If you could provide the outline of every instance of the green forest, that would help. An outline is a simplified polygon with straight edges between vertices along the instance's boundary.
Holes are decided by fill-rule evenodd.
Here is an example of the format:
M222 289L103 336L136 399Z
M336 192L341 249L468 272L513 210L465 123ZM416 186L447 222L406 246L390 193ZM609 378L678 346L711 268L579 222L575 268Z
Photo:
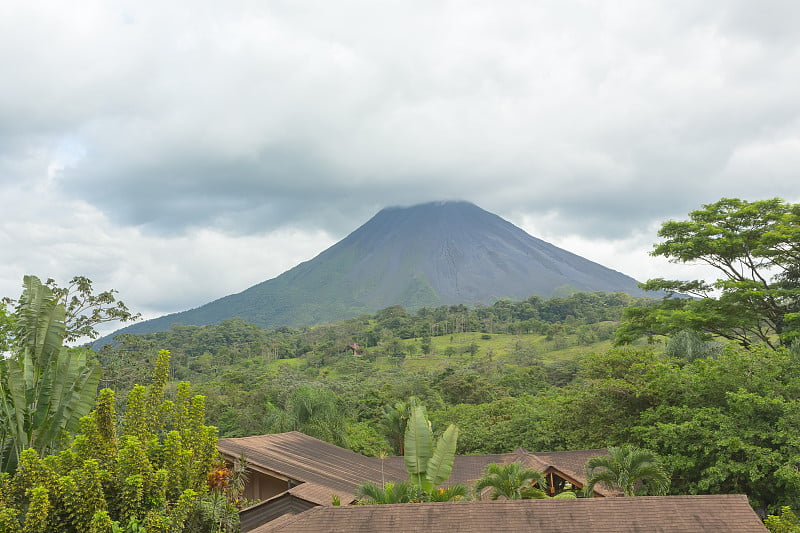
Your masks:
M651 280L642 285L664 298L638 299L622 293L579 293L547 299L502 300L486 306L455 305L411 310L397 306L335 323L299 328L263 329L236 318L210 326L174 325L171 330L139 336L123 335L96 352L67 346L68 340L91 334L100 322L136 318L110 291L94 297L90 281L80 278L68 289L27 276L23 295L0 306L2 349L10 355L0 363L2 450L0 484L0 531L46 531L58 523L61 531L196 531L225 531L241 503L237 468L219 464L214 453L215 438L297 430L367 455L403 454L403 414L416 404L424 405L437 436L452 424L458 428L456 454L503 453L518 448L545 451L633 446L657 454L669 476L668 494L745 493L761 516L784 514L770 523L776 532L792 520L800 498L800 206L774 199L754 202L724 199L692 212L686 220L664 222L652 254L678 262L715 266L719 279L687 281ZM226 481L217 485L206 483L214 471Z

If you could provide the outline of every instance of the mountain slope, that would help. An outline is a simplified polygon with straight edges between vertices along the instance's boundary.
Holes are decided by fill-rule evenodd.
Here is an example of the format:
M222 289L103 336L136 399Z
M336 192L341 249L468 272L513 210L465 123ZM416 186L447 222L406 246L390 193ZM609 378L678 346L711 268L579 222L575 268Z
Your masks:
M464 202L438 202L403 208L387 208L339 242L309 261L300 264L275 278L194 309L135 324L119 332L140 333L166 330L174 323L198 325L215 323L237 316L263 327L294 326L337 320L399 304L411 309L446 304L492 303L502 298L524 299L532 295L546 297L577 291L621 291L637 296L645 296L634 279L535 238L507 221L472 204Z

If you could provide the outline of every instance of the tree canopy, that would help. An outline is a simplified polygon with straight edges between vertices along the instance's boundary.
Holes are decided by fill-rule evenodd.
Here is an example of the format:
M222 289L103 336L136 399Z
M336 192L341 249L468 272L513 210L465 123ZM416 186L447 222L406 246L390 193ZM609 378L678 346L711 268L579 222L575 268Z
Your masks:
M790 204L778 198L751 202L745 200L724 198L690 213L688 220L664 222L658 234L664 240L656 245L650 255L667 257L671 262L707 265L715 269L721 276L712 281L701 280L681 281L656 278L642 284L642 288L653 291L665 291L667 295L659 306L629 308L625 314L626 323L617 333L617 342L629 342L642 335L669 334L688 329L733 340L746 347L758 342L773 347L787 345L800 336L800 204Z
M60 287L53 278L49 278L43 283L35 276L25 276L24 286L28 285L28 279L35 280L46 287L55 304L63 306L65 311L64 321L65 327L65 342L73 342L82 338L96 339L98 335L95 326L104 323L118 321L123 323L137 320L142 314L131 312L125 303L114 296L119 292L114 289L107 290L94 294L93 283L89 278L82 276L74 276L66 287ZM4 310L5 305L19 305L19 301L6 297L2 301L0 308L0 334L3 334Z

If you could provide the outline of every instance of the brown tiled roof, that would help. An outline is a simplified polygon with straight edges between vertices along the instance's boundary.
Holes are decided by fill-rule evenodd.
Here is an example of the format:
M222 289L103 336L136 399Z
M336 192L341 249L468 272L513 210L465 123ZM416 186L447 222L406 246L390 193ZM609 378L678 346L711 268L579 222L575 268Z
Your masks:
M502 464L513 462L516 458L516 454L488 454L486 455L460 455L455 457L452 473L448 483L451 484L461 483L467 485L472 485L476 481L481 478L487 465L495 463Z
M455 457L451 476L445 485L452 485L458 483L470 486L480 479L486 467L490 464L505 464L517 461L529 468L542 471L551 468L568 476L583 485L586 481L584 470L584 465L589 458L607 453L606 449L599 449L572 451L542 452L529 452L520 448L513 452L502 454L468 455L459 455ZM385 458L384 464L396 469L404 469L403 457L394 456ZM604 496L619 495L621 491L613 491L601 486L596 486L595 493ZM375 462L380 460L376 458L368 459Z
M249 437L220 439L218 445L219 451L230 458L238 458L242 453L246 457L250 468L300 482L314 483L340 493L352 494L359 484L370 481L380 483L384 480L403 479L407 477L405 470L396 471L389 465L381 465L359 454L298 432L283 433Z
M248 532L268 522L279 518L285 515L295 515L309 510L319 505L297 497L293 495L287 490L275 496L240 511L239 515L240 521L241 531Z
M534 455L537 459L548 466L556 469L583 483L586 479L584 471L584 466L587 460L594 456L605 455L608 453L606 449L593 449L589 450L566 451L546 452L525 452L530 455Z
M507 531L534 531L558 533L573 533L577 531L590 531L596 533L655 533L659 532L708 533L763 533L767 530L750 506L744 495L706 495L702 496L683 496L554 500L527 500L484 502L458 502L332 507L318 507L296 516L285 516L254 529L253 533L350 532L356 533L437 532L467 533L498 530Z
M291 488L287 491L294 496L319 505L332 505L333 495L337 496L342 504L347 504L351 502L353 498L353 493L348 491L340 491L329 486L306 482Z

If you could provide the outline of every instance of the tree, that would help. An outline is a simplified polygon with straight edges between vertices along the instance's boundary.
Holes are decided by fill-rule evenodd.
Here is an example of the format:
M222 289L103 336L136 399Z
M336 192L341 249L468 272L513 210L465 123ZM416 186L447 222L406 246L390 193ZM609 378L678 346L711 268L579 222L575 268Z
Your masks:
M341 403L335 394L326 388L309 385L304 385L295 389L286 399L282 409L270 403L267 407L267 418L266 422L267 430L271 432L300 431L316 438L342 446L346 445L346 418Z
M117 290L113 289L94 294L91 280L83 276L74 276L66 287L59 287L53 278L49 278L44 284L49 290L55 302L65 307L65 342L72 342L85 337L95 339L99 335L94 326L99 324L116 321L123 322L135 321L142 315L131 313L125 303L116 299ZM11 298L5 298L4 303L9 304L19 303ZM34 276L25 276L32 279L40 280Z
M11 343L16 353L0 361L0 470L7 472L15 470L23 449L32 448L41 454L55 451L67 433L76 430L80 419L91 411L101 372L100 367L88 350L81 348L68 348L63 345L66 335L65 308L57 299L50 288L44 285L34 276L25 276L23 293L18 302L14 318L14 338Z
M419 502L424 500L424 495L418 486L410 481L401 481L397 482L388 482L382 485L370 482L359 485L356 492L356 498L360 504L389 504Z
M149 386L135 386L128 395L124 417L118 417L114 407L114 393L109 389L101 390L95 409L81 420L81 431L66 449L58 454L43 457L33 449L26 449L20 455L19 465L13 476L0 474L0 530L9 532L48 531L108 533L114 531L180 532L185 531L209 533L234 530L227 519L239 520L237 513L201 515L200 503L207 507L223 497L241 493L234 480L212 475L219 459L216 428L204 425L204 398L192 395L188 382L179 384L173 400L164 400L169 370L169 352L161 351Z
M699 358L712 357L718 357L722 352L723 345L720 343L703 339L700 334L691 330L682 330L671 337L667 343L664 350L665 355L691 361Z
M0 299L0 356L11 349L11 343L13 336L14 327L12 314L8 313L7 303Z
M787 345L800 336L800 218L800 204L789 204L778 198L753 202L724 198L689 214L689 220L664 222L658 234L664 240L656 245L650 255L667 257L671 262L707 265L717 270L721 276L713 282L700 280L684 281L653 279L642 285L645 290L664 291L668 294L659 306L651 307L635 307L625 311L625 325L618 330L617 342L625 343L645 334L668 334L688 329L733 340L746 347L756 343L763 343L773 348L780 344ZM686 295L675 299L676 294Z
M635 496L639 494L665 495L669 489L670 480L657 455L650 451L632 446L625 445L620 447L609 447L607 456L596 456L591 458L586 462L585 469L587 481L584 490L588 496L594 495L594 485L601 484L611 489L617 487L621 488L625 496Z
M404 438L410 413L416 405L416 399L412 396L407 402L399 401L392 406L384 406L384 414L380 422L380 428L384 436L392 447L392 451L399 455L404 455Z
M518 462L505 464L489 464L484 471L483 475L475 484L473 489L477 496L484 488L491 487L490 498L495 500L501 497L512 500L523 499L523 490L535 483L541 488L547 484L542 472L536 470L525 468Z
M797 516L791 508L787 506L783 506L779 515L768 515L764 522L767 529L772 533L795 533L800 531L800 517Z

